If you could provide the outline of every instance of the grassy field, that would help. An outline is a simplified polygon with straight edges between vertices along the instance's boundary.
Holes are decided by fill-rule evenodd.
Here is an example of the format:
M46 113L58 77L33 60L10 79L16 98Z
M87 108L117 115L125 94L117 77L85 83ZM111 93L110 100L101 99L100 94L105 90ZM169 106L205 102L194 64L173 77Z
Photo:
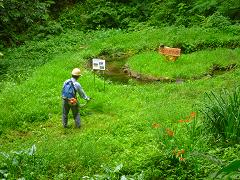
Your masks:
M230 66L234 66L239 64L240 51L239 47L233 50L224 48L224 49L220 48L215 50L207 50L196 52L189 54L184 54L178 58L176 62L167 61L165 57L157 52L145 52L134 56L130 58L128 63L131 69L145 75L152 75L156 77L165 77L177 79L177 78L182 79L198 79L208 75L212 75L215 73L211 71L215 68L220 73L222 66L222 71L232 70Z
M136 179L186 179L209 178L212 174L233 161L240 158L240 147L239 143L227 141L210 133L206 128L204 116L200 111L204 105L206 94L212 91L218 94L223 88L231 91L239 86L240 74L239 66L240 58L240 52L236 42L240 37L236 35L211 29L206 30L198 29L172 28L150 29L137 32L128 32L113 30L84 34L80 32L70 32L44 42L30 42L21 47L6 50L1 63L7 66L6 73L2 75L0 101L1 105L0 116L1 137L0 142L0 177L12 179L22 178L29 179ZM131 55L127 63L132 70L149 75L188 79L182 83L164 83L158 82L143 84L139 84L134 81L124 85L107 81L104 91L102 78L97 77L95 86L93 73L86 66L87 60L104 55L119 54L123 53ZM61 123L61 93L62 83L70 76L70 72L75 67L80 67L84 73L80 82L87 94L93 99L81 109L82 129L75 129L71 115L69 129L63 129ZM180 45L184 50L182 55L175 63L167 62L155 50L161 43L171 46ZM231 64L236 64L235 68L216 75L209 76L205 75L215 64L225 67ZM237 177L237 173L231 175Z

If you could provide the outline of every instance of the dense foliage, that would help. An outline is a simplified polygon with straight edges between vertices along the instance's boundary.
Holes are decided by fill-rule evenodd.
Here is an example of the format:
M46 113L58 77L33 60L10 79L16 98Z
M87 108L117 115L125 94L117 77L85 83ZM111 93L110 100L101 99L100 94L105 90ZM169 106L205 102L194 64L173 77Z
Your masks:
M65 28L74 28L85 31L90 30L95 30L101 28L141 29L144 26L158 26L173 25L189 27L196 25L200 25L210 27L218 27L223 28L233 23L237 23L240 17L239 9L240 5L239 0L232 0L228 1L216 0L207 1L201 0L192 0L184 1L174 0L166 1L164 0L160 1L148 0L138 1L134 0L130 1L100 0L96 1L90 0L79 1L75 0L67 1L52 0L46 1L37 0L33 1L3 0L0 3L0 12L1 16L0 21L0 38L2 41L1 46L9 46L15 44L21 44L26 40L34 38L47 38L52 35L61 33Z
M47 34L53 35L61 31L61 27L57 25L54 21L52 21L49 15L49 7L55 2L48 0L50 1L33 0L35 1L22 0L24 1L8 0L2 0L0 6L0 32L1 46L5 45L6 46L17 44L17 45L21 44L26 40L31 39L35 36L39 36L46 37Z

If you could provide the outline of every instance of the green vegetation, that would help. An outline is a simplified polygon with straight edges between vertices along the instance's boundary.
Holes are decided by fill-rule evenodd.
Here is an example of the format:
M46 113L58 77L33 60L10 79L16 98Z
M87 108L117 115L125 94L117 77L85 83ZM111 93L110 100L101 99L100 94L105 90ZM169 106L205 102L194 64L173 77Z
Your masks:
M239 111L240 107L239 87L233 92L229 93L228 91L224 90L218 95L212 92L208 94L207 95L209 101L206 101L205 108L204 106L203 112L205 116L205 118L206 129L207 127L209 132L213 132L216 136L220 136L226 140L239 141L240 133L239 135L240 130L239 113L235 113Z
M157 52L146 52L138 54L130 58L128 62L130 69L138 72L142 74L152 75L156 77L165 77L177 79L197 79L209 76L214 75L214 70L219 71L224 70L226 71L239 65L240 51L239 47L233 50L229 49L223 49L209 50L201 51L189 54L184 54L178 58L176 62L171 62L167 61L165 57Z
M49 10L48 9L55 1L47 1L43 2L39 0L35 1L29 1L25 0L21 1L7 0L0 0L0 11L1 15L0 20L0 28L1 26L0 35L1 42L0 47L1 50L3 45L8 47L14 45L18 45L22 44L26 40L32 39L33 37L38 38L42 38L47 36L56 35L62 32L62 28L57 22L53 21L49 15Z
M239 21L239 0L233 0L224 1L220 0L211 0L207 1L201 0L189 0L186 2L182 2L175 0L170 0L154 1L156 0L130 1L100 0L96 1L88 0L53 0L43 1L37 0L33 1L25 0L1 0L0 3L0 40L0 51L3 47L23 44L28 40L33 40L48 39L63 32L67 29L75 29L83 31L105 29L109 28L129 30L131 31L138 30L148 27L164 27L169 26L188 27L199 26L209 28L228 29L228 25L238 25ZM240 33L234 30L238 34Z
M233 49L220 48L215 50L205 50L188 54L184 54L175 62L187 67L177 69L173 72L170 66L175 66L174 64L165 62L161 55L155 52L159 42L174 42L163 36L161 29L128 33L113 30L84 34L80 32L70 32L44 42L33 42L19 48L8 49L0 61L10 63L5 72L0 99L2 105L0 110L1 122L1 169L2 177L7 176L11 179L20 178L40 178L73 179L79 177L89 178L93 177L118 179L122 177L138 179L142 177L142 179L175 178L181 174L181 178L186 178L190 179L207 177L235 159L240 159L239 146L233 144L227 148L217 138L204 131L204 117L199 111L204 98L205 92L218 91L225 87L230 91L235 88L239 81L239 68L237 67L228 72L208 78L188 81L181 84L169 83L164 84L158 83L137 85L133 80L129 85L113 84L108 81L104 92L102 79L98 77L94 88L93 75L86 67L87 61L91 58L106 54L126 53L130 55L129 64L138 59L142 63L148 63L153 75L157 65L153 62L157 61L164 64L173 77L174 72L179 75L186 68L184 76L189 77L193 76L192 70L210 68L214 63L224 66L235 63L239 65L239 48ZM69 77L71 69L77 66L81 67L84 75L80 81L86 92L94 99L81 110L83 127L79 130L73 128L73 121L70 121L70 128L65 130L61 126L61 100L60 93L63 81ZM214 30L207 35L214 37L220 41L236 37L219 32L217 37ZM19 60L29 53L30 48L33 56L27 61L33 65L31 69ZM26 153L15 153L29 148L33 146L37 148L33 156ZM14 65L11 61L23 69L22 77L15 76ZM180 34L195 32L191 29L182 28ZM165 32L178 32L178 29L164 28ZM191 66L187 64L180 64L184 61L192 62ZM197 42L197 36L188 43ZM39 47L46 53L39 54ZM141 38L145 33L148 40ZM200 57L205 63L195 62L200 61ZM202 64L192 69L196 64Z
M98 1L37 1L30 7L31 3L8 0L0 1L0 27L4 27L0 32L1 43L0 72L0 179L151 179L220 179L227 178L238 179L240 175L239 169L240 151L239 117L240 43L240 27L238 23L238 4L235 0L224 2L216 0L207 1L197 0L180 3L176 0L164 1ZM70 77L70 71L76 67L81 68L83 75L79 80L85 91L92 99L88 104L80 99L82 128L78 129L74 128L74 122L70 114L69 128L63 130L61 122L61 91L63 82ZM136 79L130 78L127 84L116 83L107 79L104 86L104 78L95 76L89 66L89 61L93 58L103 58L105 57L119 57L115 59L120 61L122 57L127 57L126 66L133 72L152 77L166 77L173 81L154 81L150 83L138 83ZM160 44L181 48L181 55L176 62L169 62L157 51Z
M227 178L231 179L238 178L236 174L238 173L236 173L240 167L240 161L238 160L236 160L234 161L228 165L224 167L219 171L218 172L213 174L213 178Z

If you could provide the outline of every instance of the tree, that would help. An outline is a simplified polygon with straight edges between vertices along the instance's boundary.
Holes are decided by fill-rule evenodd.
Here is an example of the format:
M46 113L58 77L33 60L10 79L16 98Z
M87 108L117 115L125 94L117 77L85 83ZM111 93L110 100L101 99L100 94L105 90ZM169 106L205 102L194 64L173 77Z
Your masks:
M48 11L48 7L51 7L49 6L55 2L51 1L46 1L42 2L41 0L1 0L0 9L0 38L6 47L7 46L14 44L19 44L23 42L22 37L19 35L23 34L26 36L28 36L27 32L30 27L37 24L42 24L48 20L49 18Z

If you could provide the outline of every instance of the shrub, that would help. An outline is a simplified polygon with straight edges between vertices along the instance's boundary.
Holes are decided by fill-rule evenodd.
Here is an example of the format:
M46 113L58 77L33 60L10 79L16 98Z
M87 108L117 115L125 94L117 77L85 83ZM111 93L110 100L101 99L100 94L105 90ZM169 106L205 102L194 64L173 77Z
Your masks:
M204 24L205 27L215 28L224 29L226 27L231 25L231 24L230 20L226 17L222 15L218 12L217 12L212 15L206 18L206 20Z
M11 45L18 44L16 45L22 44L25 39L24 38L22 35L26 34L26 32L30 28L35 24L41 25L45 22L49 20L48 10L49 6L55 2L51 1L47 1L45 2L39 1L26 1L28 0L20 1L4 0L0 5L0 10L1 14L0 19L0 26L1 28L0 33L1 45L9 46Z
M35 159L36 147L34 144L31 148L25 150L15 151L11 151L10 153L0 152L0 178L3 179L26 179L23 177L27 175L25 173L24 175L24 170L26 170L26 166L29 164L33 165L35 163Z
M218 94L213 92L207 93L206 94L206 101L201 111L203 113L204 117L204 125L205 123L207 129L212 133L226 140L237 141L239 141L240 133L240 90L238 86L233 92L229 92L228 90L223 90Z
M48 39L52 36L61 34L63 31L63 29L61 25L55 21L52 20L48 20L48 21L41 25L34 25L28 29L28 36L34 37L32 39L36 40L45 38L49 38Z
M240 160L236 160L232 162L221 169L217 172L213 174L212 175L211 177L215 179L234 179L239 177L240 173Z

